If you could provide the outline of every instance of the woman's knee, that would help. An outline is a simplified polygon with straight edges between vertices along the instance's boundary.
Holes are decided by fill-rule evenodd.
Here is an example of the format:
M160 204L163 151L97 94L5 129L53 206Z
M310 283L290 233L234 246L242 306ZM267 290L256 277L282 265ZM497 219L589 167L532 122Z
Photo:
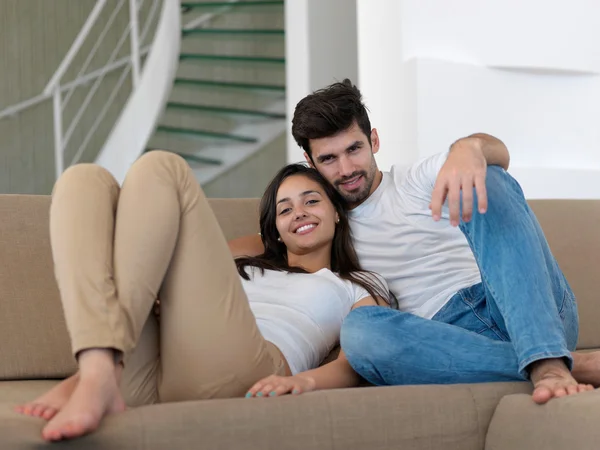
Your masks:
M172 152L161 150L151 150L153 151L146 152L135 161L131 168L133 170L140 168L147 170L150 168L158 168L181 169L188 170L189 166L183 157L177 154Z
M118 183L112 174L106 169L100 165L89 163L82 163L68 167L61 175L56 182L53 190L53 194L59 189L61 189L65 186L81 185L84 184L89 187L90 184L97 183L112 188L118 188Z
M124 184L132 183L132 180L157 179L176 183L184 181L191 178L194 178L190 167L182 157L172 152L160 150L154 150L145 153L133 163L127 174Z

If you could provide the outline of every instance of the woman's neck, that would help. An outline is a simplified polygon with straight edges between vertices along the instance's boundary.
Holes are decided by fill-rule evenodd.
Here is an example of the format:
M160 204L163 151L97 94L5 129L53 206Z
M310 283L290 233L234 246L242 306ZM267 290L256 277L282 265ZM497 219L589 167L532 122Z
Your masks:
M311 253L297 255L288 250L288 265L292 267L300 267L311 273L316 272L324 268L331 269L331 246L329 245L322 248L309 252Z

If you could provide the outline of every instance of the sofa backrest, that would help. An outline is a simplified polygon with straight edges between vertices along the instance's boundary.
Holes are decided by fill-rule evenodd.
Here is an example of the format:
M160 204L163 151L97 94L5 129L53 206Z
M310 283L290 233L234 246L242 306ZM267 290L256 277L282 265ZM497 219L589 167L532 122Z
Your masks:
M554 256L558 262L577 298L580 322L580 330L578 344L578 349L600 348L600 291L600 200L533 200L529 202L537 218L549 243Z
M58 378L74 372L75 366L71 353L57 288L54 279L48 232L48 217L50 198L45 196L20 196L0 195L0 380L13 379ZM600 231L596 228L600 220L600 201L546 200L531 202L557 259L578 298L581 322L579 348L600 347L600 333L596 325L600 322L600 303L598 299L600 288ZM211 199L210 203L220 223L226 238L230 239L258 232L258 199Z

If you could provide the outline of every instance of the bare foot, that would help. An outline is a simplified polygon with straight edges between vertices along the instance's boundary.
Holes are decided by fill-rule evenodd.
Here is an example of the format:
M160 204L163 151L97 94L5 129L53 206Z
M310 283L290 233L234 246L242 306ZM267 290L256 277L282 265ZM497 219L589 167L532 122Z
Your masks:
M581 353L576 352L572 353L574 363L572 373L575 379L580 383L590 384L597 388L600 387L600 351Z
M62 381L44 394L31 402L16 407L15 411L19 413L48 420L55 416L58 411L65 405L73 392L78 382L79 378L78 373Z
M581 384L577 382L562 359L548 359L534 362L531 369L531 379L534 385L534 391L532 395L534 402L541 404L547 403L550 399L562 397L586 391L593 390L593 386L586 384Z
M48 423L42 431L42 437L48 441L56 441L78 437L96 430L105 416L109 414L125 411L125 404L120 392L117 374L112 354L109 350L92 349L82 352L79 358L80 370L79 380L70 398L62 408Z

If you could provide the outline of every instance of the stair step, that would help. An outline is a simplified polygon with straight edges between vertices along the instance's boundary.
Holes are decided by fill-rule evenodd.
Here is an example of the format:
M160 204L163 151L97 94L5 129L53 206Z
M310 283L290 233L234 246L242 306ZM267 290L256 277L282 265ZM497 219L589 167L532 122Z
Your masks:
M223 114L245 115L265 117L275 119L286 119L286 113L274 113L255 110L222 107L207 105L200 105L177 102L167 102L167 108L183 109L187 110L211 112Z
M279 35L271 34L255 34L251 35L237 34L219 34L202 33L189 35L181 40L180 54L187 54L233 55L250 56L263 58L280 58L285 57L285 39Z
M202 63L201 60L185 59L181 61L177 71L177 77L181 78L217 80L219 81L241 83L258 83L282 85L286 83L285 64L272 64L245 62L242 63L234 61L219 61ZM191 91L192 87L188 85L180 85L179 87L188 87Z
M218 166L223 165L223 161L221 160L194 155L174 151L172 151L185 159L185 160L197 163L214 166Z
M199 8L229 7L250 6L270 6L285 5L283 0L278 1L256 1L230 2L225 1L191 2L182 2L181 7L186 9Z
M157 125L174 128L191 129L205 130L216 133L223 134L236 133L232 130L238 125L239 120L234 116L228 116L223 114L197 113L182 109L169 108L165 108L161 117ZM170 145L167 148L182 150L178 145Z
M205 130L201 130L186 128L175 127L160 125L156 128L156 131L184 135L201 138L205 137L210 138L221 139L247 143L256 143L257 139L253 137L239 135L228 133L221 133Z
M182 36L199 35L201 34L204 35L210 34L221 35L279 35L283 36L286 32L282 29L238 29L230 28L232 29L222 28L196 28L194 29L187 29L182 30Z
M174 84L171 94L168 101L176 103L180 103L211 106L249 110L253 110L275 112L284 112L280 110L267 109L274 102L285 98L285 93L280 91L268 90L261 91L259 90L239 89L221 88L217 86L208 86L185 84ZM214 116L228 118L236 122L243 118L249 118L247 116L219 115L215 114ZM185 111L174 110L184 115ZM211 126L207 129L213 129ZM203 126L200 128L207 128Z
M153 151L154 150L158 150L170 152L178 155L185 159L185 160L190 161L197 163L214 166L219 166L223 164L223 161L217 159L195 155L193 155L178 151L164 148L156 149L154 147L146 148L145 152Z
M285 64L285 58L259 57L239 55L222 55L204 54L186 53L182 53L180 56L180 60L194 60L217 61L224 61L247 62L269 63L276 64Z
M230 82L201 79L181 78L176 78L174 82L181 85L204 86L209 86L226 88L256 90L263 90L285 92L285 86L281 85L254 83Z

